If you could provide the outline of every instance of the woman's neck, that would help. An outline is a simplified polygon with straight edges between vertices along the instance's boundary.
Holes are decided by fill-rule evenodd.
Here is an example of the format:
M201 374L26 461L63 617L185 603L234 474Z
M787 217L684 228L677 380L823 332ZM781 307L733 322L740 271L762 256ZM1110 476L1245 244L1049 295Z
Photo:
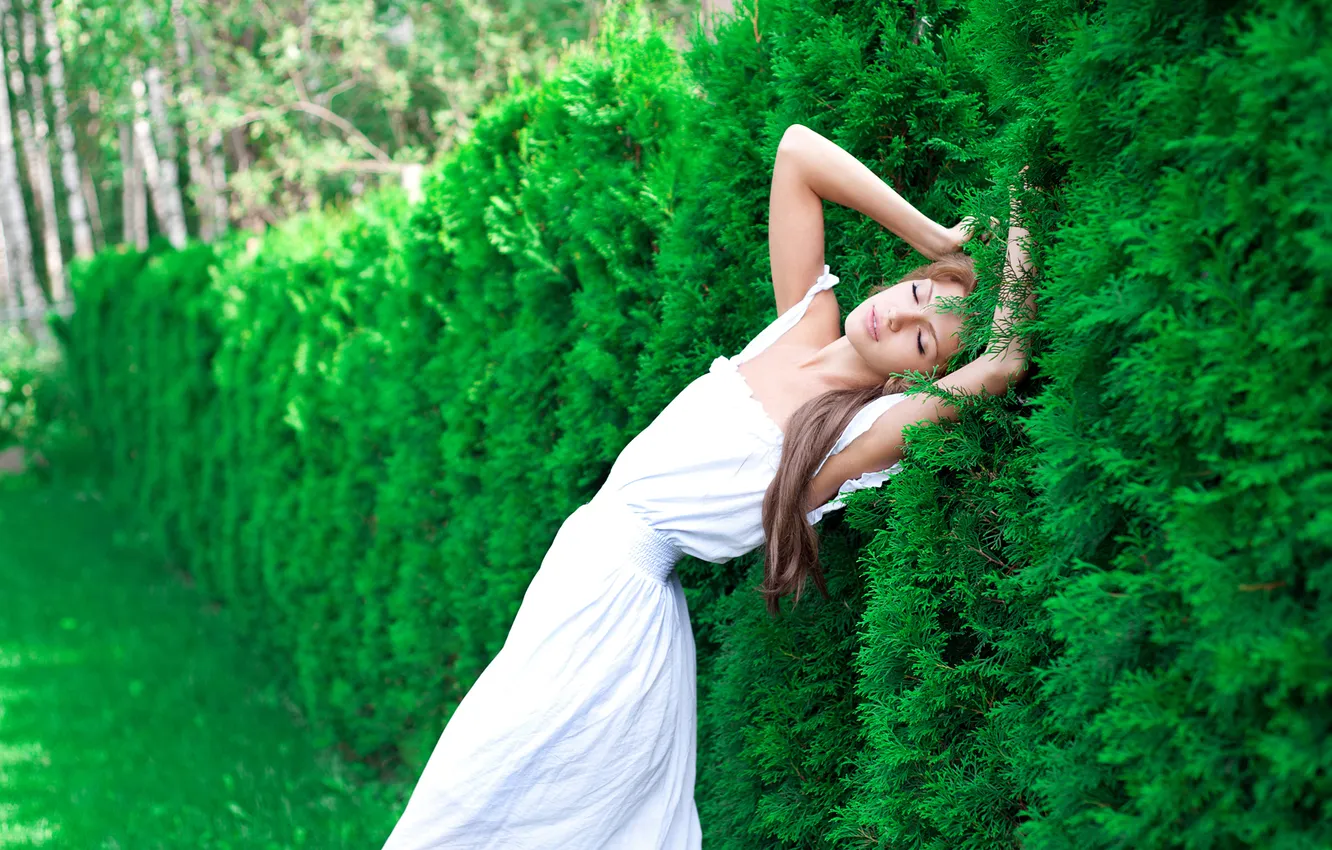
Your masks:
M829 389L857 389L885 383L887 378L877 374L855 350L846 336L842 336L796 364L801 369L817 375L827 384Z

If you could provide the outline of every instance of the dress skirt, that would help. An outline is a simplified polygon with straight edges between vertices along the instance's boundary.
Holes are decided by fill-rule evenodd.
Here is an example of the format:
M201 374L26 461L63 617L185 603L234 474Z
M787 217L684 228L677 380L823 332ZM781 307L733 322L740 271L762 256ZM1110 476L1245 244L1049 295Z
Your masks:
M505 644L461 702L441 736L384 850L699 850L702 836L694 800L696 745L696 652L682 588L674 568L681 551L615 498L599 496L566 518L527 590Z

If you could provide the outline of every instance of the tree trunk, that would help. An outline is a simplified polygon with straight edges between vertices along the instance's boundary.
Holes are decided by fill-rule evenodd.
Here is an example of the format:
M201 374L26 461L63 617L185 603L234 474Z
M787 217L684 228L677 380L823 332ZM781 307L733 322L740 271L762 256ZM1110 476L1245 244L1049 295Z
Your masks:
M704 27L705 32L709 39L715 41L715 30L718 16L731 17L734 13L734 5L733 0L703 0L702 7Z
M20 302L19 296L13 281L8 272L7 262L3 261L4 254L0 254L0 310L18 307ZM4 251L3 227L0 226L0 251Z
M94 251L102 250L106 243L104 230L100 214L100 207L94 182L90 172L81 169L80 174L82 194L87 212L94 245Z
M16 309L19 304L19 290L13 288L13 278L9 276L8 262L0 261L0 310L9 309ZM4 250L4 233L0 231L0 250Z
M226 178L225 155L223 148L223 135L220 129L215 128L210 131L207 142L209 181L214 206L212 218L215 238L219 238L227 232L229 225L229 213L226 195ZM206 44L200 41L196 50L205 88L210 95L219 94L216 71Z
M174 182L175 174L174 162L166 163L158 156L148 115L149 110L143 98L144 86L143 80L135 80L132 87L135 93L137 114L133 125L135 154L141 165L160 231L165 235L172 246L178 249L185 247L186 238L180 201L178 183ZM153 75L156 69L150 66L148 74ZM163 179L168 175L172 180Z
M14 143L9 88L4 82L8 77L7 69L8 59L0 50L0 223L5 233L5 249L8 277L18 283L17 288L25 306L35 308L45 301L36 277L32 253L32 244L22 192ZM40 339L46 339L50 334L41 318L32 318L33 335ZM9 0L0 0L0 14L8 14Z
M230 141L237 161L236 173L244 173L254 161L245 140L245 132L241 129L232 129L227 133L227 137ZM251 205L244 205L241 211L240 220L241 227L258 234L264 233L264 219Z
M40 6L50 85L55 114L55 128L61 156L61 175L67 195L67 205L71 222L75 256L82 258L91 257L94 251L93 231L89 219L89 208L85 207L84 191L85 185L81 177L77 157L75 136L69 119L70 113L64 78L63 58L52 0L40 0Z
M53 173L49 153L49 126L46 120L44 83L40 74L32 74L30 80L32 115L25 129L26 110L22 107L25 79L20 63L14 60L11 72L12 89L19 100L19 120L31 181L42 226L42 237L47 278L52 300L59 303L67 299L67 290L55 200ZM30 69L35 66L37 41L36 20L31 13L23 12L22 17L22 45L23 59ZM13 15L7 15L6 26L16 34Z
M227 198L225 193L226 179L225 157L222 144L222 131L215 129L210 132L207 144L212 192L214 237L219 238L227 232L229 225L229 214Z
M205 242L213 242L216 232L213 221L216 207L214 202L210 167L205 166L197 120L191 117L190 113L196 99L196 87L192 79L190 56L189 27L182 0L171 0L171 12L179 77L178 101L184 116L188 169L188 180L193 190L192 194L199 214L199 236Z
M80 176L83 197L92 234L95 252L103 250L107 244L104 226L100 212L100 203L97 185L89 168L80 168ZM94 87L89 87L87 95L87 108L90 116L84 128L84 133L88 139L100 140L101 121L100 108L101 99L99 91Z
M143 251L148 248L147 204L142 167L136 154L133 130L130 124L122 122L119 126L122 172L122 199L123 243L134 245L137 250Z
M194 189L194 201L200 217L199 228L200 239L211 244L215 237L213 222L214 206L210 183L211 174L205 166L197 134L187 130L187 148L188 178Z
M160 213L164 225L163 229L174 248L183 248L188 237L185 224L177 161L177 147L174 129L170 123L167 111L168 87L158 66L151 62L145 74L147 84L150 121L144 121L150 132L155 126L157 142L161 149L160 158L156 149L141 151L147 162L149 155L157 160L157 188L153 195L154 205L161 204Z
M39 189L40 179L37 172L38 154L35 148L35 132L31 115L27 105L27 92L23 73L19 46L20 30L12 9L6 9L3 19L4 48L9 65L7 81L13 98L12 105L23 152L23 163L27 171L34 202L40 208L43 199Z

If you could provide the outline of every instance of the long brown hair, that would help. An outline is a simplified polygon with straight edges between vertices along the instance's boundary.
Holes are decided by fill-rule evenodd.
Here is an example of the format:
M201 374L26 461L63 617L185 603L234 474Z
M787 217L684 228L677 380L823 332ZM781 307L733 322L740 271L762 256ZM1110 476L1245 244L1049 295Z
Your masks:
M857 412L874 399L906 390L905 379L894 377L882 384L861 388L832 390L810 399L794 412L787 425L778 467L762 503L762 523L766 537L764 582L759 589L771 614L780 613L779 599L793 593L797 604L807 579L812 579L823 596L828 595L818 556L818 535L807 519L805 506L813 474ZM974 289L976 280L972 258L964 254L954 253L904 274L897 282L929 278L960 283L969 295ZM872 289L867 298L891 286L882 283Z

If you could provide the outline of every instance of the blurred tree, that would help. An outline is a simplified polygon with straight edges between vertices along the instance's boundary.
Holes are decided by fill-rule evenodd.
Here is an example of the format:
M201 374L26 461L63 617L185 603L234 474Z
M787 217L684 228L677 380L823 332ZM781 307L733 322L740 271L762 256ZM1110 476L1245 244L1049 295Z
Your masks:
M6 56L0 70L5 83L0 150L0 197L13 301L32 307L65 298L66 257L89 257L107 230L143 250L155 233L180 248L192 234L209 243L226 233L234 221L257 232L298 211L361 194L382 181L400 183L410 198L418 194L423 164L468 138L483 104L550 69L564 47L593 35L604 3L473 0L290 0L278 4L231 0L205 5L198 0L3 0L0 10ZM719 0L642 0L642 4L674 28L677 48L687 49L686 32L700 12L708 21L731 6ZM43 269L34 268L33 237L40 238L44 251ZM120 191L122 203L103 206L99 194ZM35 221L28 221L26 199L34 204ZM55 181L53 156L58 156L61 180Z
M123 190L120 233L137 245L147 240L137 227L139 184L132 174L135 159L158 160L147 180L148 192L163 203L154 225L174 242L180 240L181 220L205 242L220 236L233 220L255 230L326 201L358 195L382 179L408 184L419 178L420 165L469 136L476 112L493 96L551 66L564 45L588 37L603 4L568 0L511 2L414 0L294 0L274 5L235 0L205 5L195 0L64 3L40 0L52 7L73 120L89 137L75 140L76 156L98 175L94 191ZM684 32L695 6L676 0L655 0L646 4ZM122 143L112 122L95 120L96 109L136 126L133 139ZM143 115L132 83L141 76L146 87ZM186 199L177 212L176 191Z
M93 233L84 196L85 190L78 163L74 133L69 121L69 106L65 85L63 59L54 9L53 0L39 0L46 60L54 112L56 134L61 156L61 174L66 192L75 255L81 258L89 258L94 250ZM92 209L97 210L94 202Z
M17 280L17 286L9 285L9 300L12 305L32 308L45 302L36 277L32 256L32 244L19 174L17 155L14 147L13 126L8 85L0 84L0 224L3 228L7 271L6 280ZM0 50L0 81L7 80L10 59ZM0 16L6 15L10 8L8 0L0 0ZM32 325L35 333L41 335L45 326L35 320Z
M123 122L118 125L119 132L122 180L122 222L123 226L122 241L140 250L146 250L148 242L147 203L143 175L138 166L133 133L130 124Z
M42 241L47 279L53 300L63 301L65 297L64 265L56 213L54 185L50 160L43 79L40 73L34 73L28 87L23 70L23 62L31 68L35 64L37 36L35 18L29 13L22 14L21 23L11 7L4 16L4 33L5 49L9 56L9 80L15 99L15 110L36 211L41 220Z

